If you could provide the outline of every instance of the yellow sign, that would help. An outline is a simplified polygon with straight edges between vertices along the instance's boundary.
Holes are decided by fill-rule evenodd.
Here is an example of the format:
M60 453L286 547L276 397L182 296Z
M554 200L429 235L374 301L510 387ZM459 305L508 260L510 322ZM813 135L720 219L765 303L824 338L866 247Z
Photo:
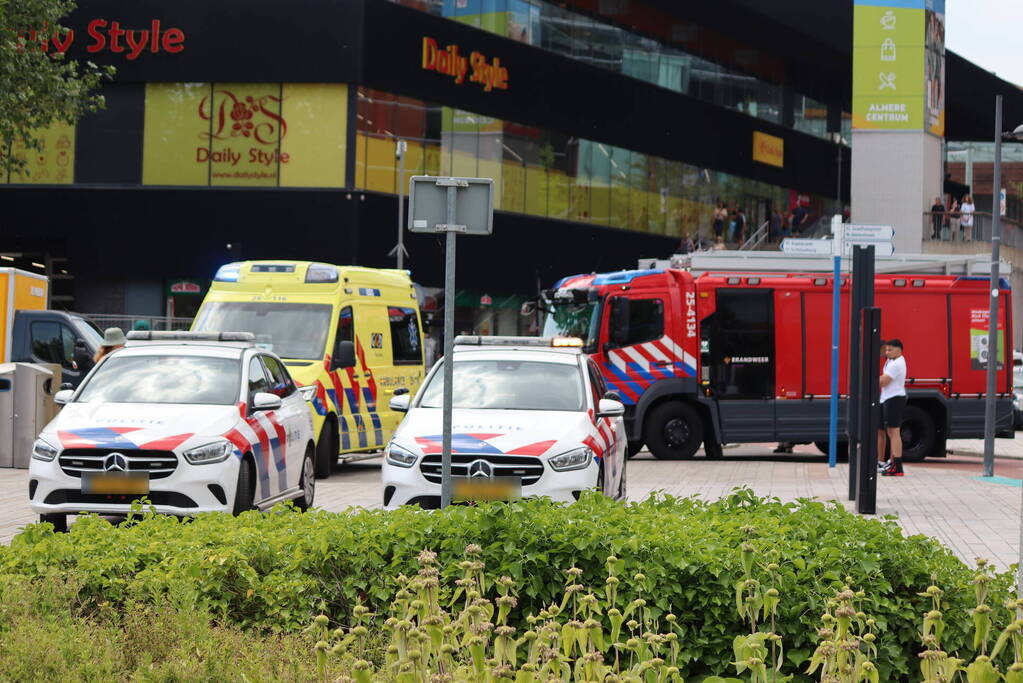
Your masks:
M152 83L147 85L143 155L143 184L152 185L271 186L344 187L344 175L348 92L345 84L266 84Z
M12 171L8 174L7 181L12 184L72 184L74 179L75 126L61 122L56 122L44 129L37 131L41 147L37 150L26 148L23 144L15 143L12 147L11 156L25 160L25 166L19 171Z
M753 131L753 160L780 168L784 166L784 139L757 131Z
M944 0L857 0L854 9L853 87L853 128L861 130L925 130L939 136L944 133Z

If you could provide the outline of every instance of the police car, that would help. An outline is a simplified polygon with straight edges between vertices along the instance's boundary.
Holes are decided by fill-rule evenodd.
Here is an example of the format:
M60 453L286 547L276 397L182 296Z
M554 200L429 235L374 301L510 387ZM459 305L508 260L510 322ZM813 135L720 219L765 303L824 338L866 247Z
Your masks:
M556 501L572 502L586 489L596 489L619 500L626 495L626 446L622 403L608 395L599 369L581 350L581 340L570 338L482 337L461 335L454 342L452 433L453 501L506 499L521 496L547 496ZM395 396L390 403L393 410L408 412L385 451L382 469L384 507L391 508L412 504L428 509L439 508L441 493L442 417L444 373L442 361L437 363L413 401L409 394Z
M312 506L314 495L314 442L310 410L278 356L255 347L253 335L245 333L136 332L129 333L127 346L106 356L76 390L59 391L54 400L64 408L34 442L29 475L30 508L60 531L66 529L66 515L79 513L126 514L135 499L147 498L160 514L190 515L210 511L240 512L252 508L264 509L283 500L293 499L301 509Z

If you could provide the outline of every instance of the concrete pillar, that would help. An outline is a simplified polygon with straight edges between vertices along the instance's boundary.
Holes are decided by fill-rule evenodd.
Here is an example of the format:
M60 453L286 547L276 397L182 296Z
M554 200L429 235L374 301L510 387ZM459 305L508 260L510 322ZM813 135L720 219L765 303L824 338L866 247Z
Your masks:
M891 224L895 228L895 253L920 253L925 226L924 212L929 210L936 197L941 197L943 187L941 149L941 139L922 131L875 131L853 130L852 137L851 185L851 219L854 224Z

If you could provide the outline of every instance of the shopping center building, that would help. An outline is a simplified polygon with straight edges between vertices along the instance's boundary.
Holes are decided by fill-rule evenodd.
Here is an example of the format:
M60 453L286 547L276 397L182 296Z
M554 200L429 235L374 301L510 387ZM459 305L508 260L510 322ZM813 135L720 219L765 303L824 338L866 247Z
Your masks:
M232 260L289 258L390 267L397 238L398 192L412 174L476 176L495 179L494 236L462 239L459 245L459 328L495 333L522 332L517 303L566 274L634 267L638 257L667 256L686 235L710 238L714 206L742 207L752 229L772 215L803 204L812 221L849 205L852 9L848 1L754 3L750 0L680 3L664 0L400 0L178 2L85 0L67 23L74 32L48 41L47 49L117 67L117 77L103 89L107 107L72 126L56 125L44 132L44 152L29 157L27 173L3 177L0 192L6 218L0 250L38 264L55 278L55 305L90 312L190 315L218 265ZM992 130L976 104L1006 90L1008 109L1023 115L1020 91L953 54L948 54L947 137L963 141L988 139ZM442 284L442 244L432 236L409 235L406 265L424 288ZM407 143L401 176L395 150L399 138Z

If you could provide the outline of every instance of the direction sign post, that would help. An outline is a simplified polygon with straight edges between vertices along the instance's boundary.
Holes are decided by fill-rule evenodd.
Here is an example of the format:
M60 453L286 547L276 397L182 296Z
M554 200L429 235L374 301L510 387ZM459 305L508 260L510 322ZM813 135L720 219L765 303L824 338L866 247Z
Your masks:
M409 232L434 233L446 232L445 266L443 399L442 482L441 508L449 506L452 495L451 460L453 385L453 356L455 289L456 235L460 233L471 235L491 235L493 225L493 179L414 176L410 180L409 207Z
M798 238L785 238L781 244L781 251L790 254L813 255L832 255L833 251L833 240Z

